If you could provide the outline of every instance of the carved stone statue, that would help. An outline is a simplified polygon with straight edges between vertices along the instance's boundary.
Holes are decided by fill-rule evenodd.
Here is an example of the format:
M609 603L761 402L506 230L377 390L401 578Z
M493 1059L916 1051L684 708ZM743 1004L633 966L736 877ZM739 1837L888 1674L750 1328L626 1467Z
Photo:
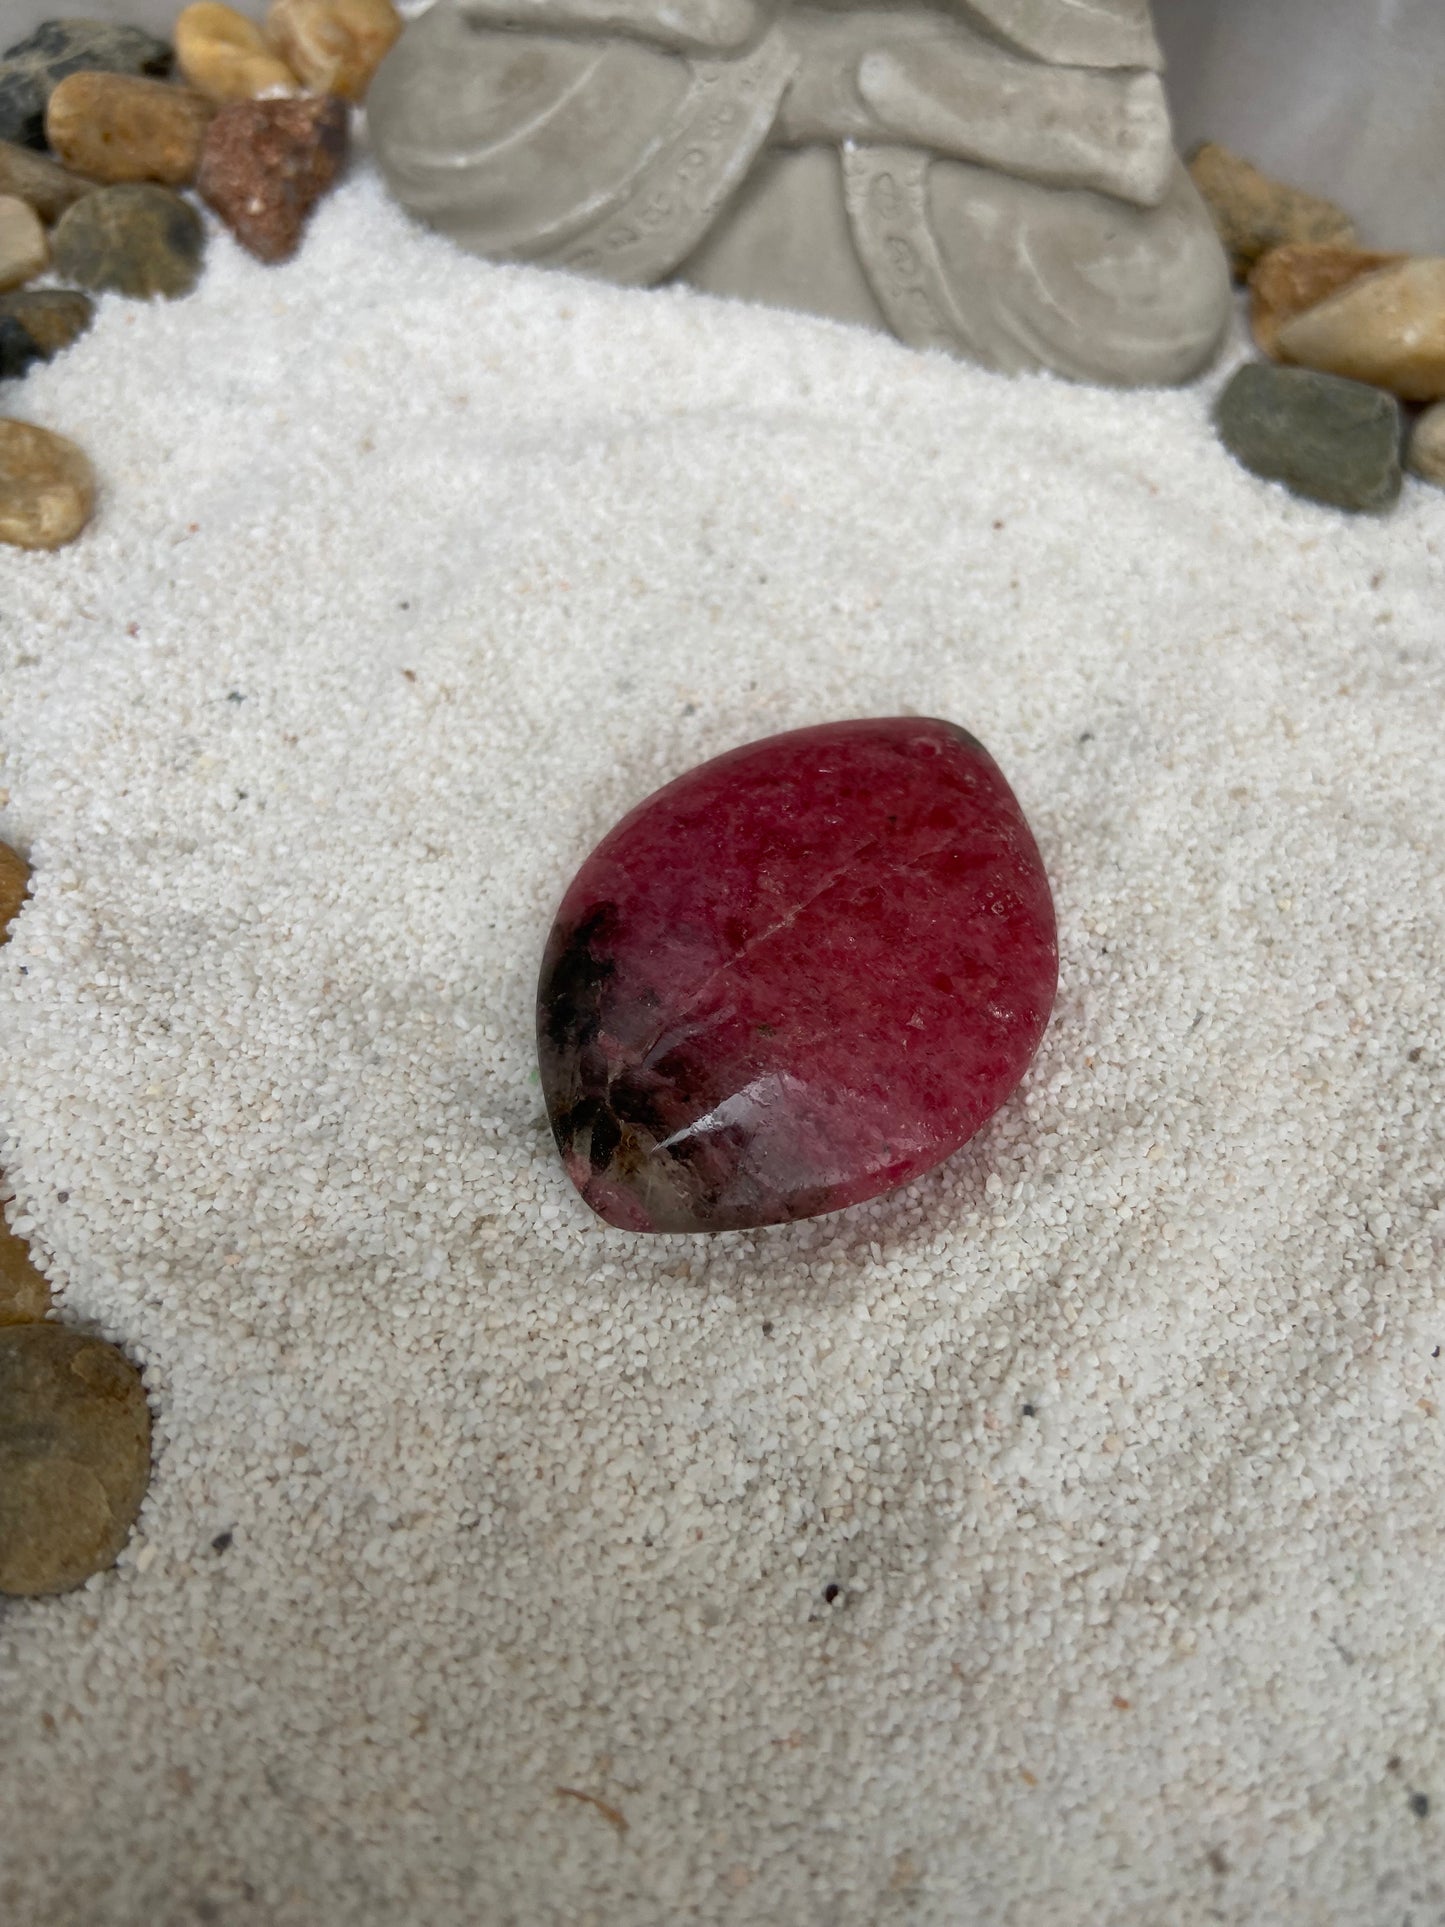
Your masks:
M1228 274L1210 219L1175 154L1147 0L942 0L942 4L776 6L769 0L442 0L409 26L375 78L367 101L371 141L384 177L404 205L475 252L649 285L674 277L701 289L888 329L912 346L936 347L1008 372L1048 369L1081 379L1142 386L1189 379L1214 353L1230 310Z

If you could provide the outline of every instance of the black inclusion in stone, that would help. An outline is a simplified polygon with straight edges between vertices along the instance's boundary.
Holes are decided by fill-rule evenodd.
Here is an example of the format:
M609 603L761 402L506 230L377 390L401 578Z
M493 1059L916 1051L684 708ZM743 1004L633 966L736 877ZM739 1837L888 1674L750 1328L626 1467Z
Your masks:
M625 1076L604 1084L605 1073L598 1069L590 1079L584 1054L582 1074L584 1094L556 1118L554 1132L565 1153L574 1146L584 1131L588 1133L588 1162L598 1174L608 1169L625 1140L656 1146L668 1135L668 1123L649 1090L639 1081Z
M621 1141L621 1128L612 1110L605 1105L598 1103L597 1114L592 1126L589 1151L589 1160L594 1171L606 1171Z
M608 1093L610 1107L622 1127L629 1127L658 1144L672 1134L672 1128L659 1100L661 1094L670 1088L664 1081L656 1078L647 1081L639 1076L625 1074L615 1080Z
M585 1131L588 1139L588 1159L593 1169L600 1172L608 1167L620 1141L621 1132L615 1116L601 1097L585 1096L554 1119L554 1134L565 1156L572 1149Z
M616 905L606 902L596 906L554 950L551 944L544 962L538 992L539 1028L556 1053L588 1044L598 1033L603 988L615 973L615 964L605 952L617 929Z
M45 358L42 350L24 326L12 316L0 316L0 379L13 379L24 375L31 365Z

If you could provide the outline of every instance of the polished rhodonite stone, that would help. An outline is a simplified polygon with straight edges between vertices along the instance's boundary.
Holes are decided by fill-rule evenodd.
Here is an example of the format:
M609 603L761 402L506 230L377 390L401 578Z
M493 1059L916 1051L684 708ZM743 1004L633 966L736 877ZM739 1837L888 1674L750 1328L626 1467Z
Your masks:
M674 780L623 818L585 862L565 896L547 943L538 991L541 1079L555 1136L570 1175L588 1204L611 1224L635 1231L727 1231L828 1213L912 1180L951 1154L1005 1101L1022 1077L1046 1026L1058 980L1055 926L1050 890L1033 836L1003 775L981 744L951 723L892 717L834 724L786 733L731 751Z

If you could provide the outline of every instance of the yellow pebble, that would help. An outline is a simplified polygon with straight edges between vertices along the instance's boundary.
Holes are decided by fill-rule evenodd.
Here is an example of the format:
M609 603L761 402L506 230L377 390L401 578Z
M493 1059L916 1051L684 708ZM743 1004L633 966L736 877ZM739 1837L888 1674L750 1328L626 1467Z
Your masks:
M272 0L265 24L266 41L307 87L352 101L361 101L378 66L402 30L402 20L391 0Z
M288 66L268 48L258 25L221 0L197 0L182 10L174 25L173 38L177 63L187 82L197 91L216 103L298 93L300 84Z
M0 418L0 542L28 549L55 549L72 540L82 531L94 508L95 482L90 463L80 448L68 440L36 425Z
M149 78L98 71L78 71L62 79L51 94L46 110L46 137L53 152L67 166L97 182L109 184L151 181L176 188L193 179L207 127L215 112L215 104L194 91Z

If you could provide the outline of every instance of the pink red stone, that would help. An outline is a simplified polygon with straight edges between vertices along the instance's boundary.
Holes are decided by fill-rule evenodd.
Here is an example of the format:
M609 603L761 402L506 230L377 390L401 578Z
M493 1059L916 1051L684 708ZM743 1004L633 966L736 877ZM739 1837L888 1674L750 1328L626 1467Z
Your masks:
M612 1225L635 1231L723 1231L830 1213L914 1179L951 1154L1003 1103L1021 1079L1047 1024L1058 977L1052 897L1033 836L1001 771L977 740L945 721L895 718L825 725L772 737L729 752L673 781L624 817L589 857L566 893L547 943L539 987L539 1057L549 1117L569 1173L587 1203Z
M210 122L203 145L195 184L202 197L253 255L268 264L285 260L295 252L314 204L333 186L347 159L349 129L348 112L343 100L324 96L236 101L221 108Z

